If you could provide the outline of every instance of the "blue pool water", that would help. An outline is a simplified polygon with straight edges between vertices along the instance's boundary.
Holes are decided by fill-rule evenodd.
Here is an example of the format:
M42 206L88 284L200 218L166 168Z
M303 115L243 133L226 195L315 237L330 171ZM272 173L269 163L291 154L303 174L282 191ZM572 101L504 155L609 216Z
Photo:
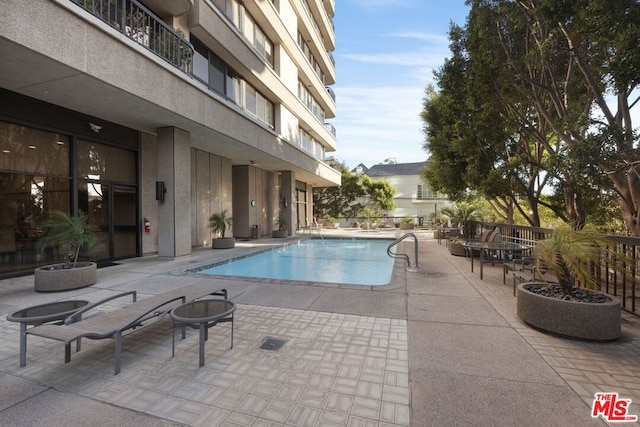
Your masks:
M356 239L311 239L247 257L234 260L223 264L200 270L199 273L208 274L304 281L338 283L361 285L384 285L390 282L393 265L393 259L387 255L386 250L391 240Z

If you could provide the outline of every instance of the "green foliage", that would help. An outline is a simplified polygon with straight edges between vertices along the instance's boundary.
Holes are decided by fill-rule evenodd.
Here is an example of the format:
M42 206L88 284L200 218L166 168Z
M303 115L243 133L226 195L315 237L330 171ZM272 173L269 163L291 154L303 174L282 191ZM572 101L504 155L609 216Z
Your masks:
M564 293L569 295L577 280L583 286L591 288L597 284L591 272L591 263L598 262L602 248L606 248L610 243L609 239L604 235L585 229L577 231L567 225L563 225L555 230L549 238L538 243L535 249L535 254L538 261L543 263L547 269L555 274Z
M225 235L227 228L232 226L232 218L227 216L226 210L220 211L222 212L212 214L209 219L209 223L208 225L214 233L220 233L221 237L225 239Z
M60 211L51 211L48 218L40 225L46 230L46 234L38 239L36 244L37 250L41 252L50 247L58 246L65 255L65 263L73 263L74 268L76 266L79 254L81 250L88 251L92 249L99 241L98 237L88 224L88 218L84 213L80 212L78 216L72 216Z
M432 156L424 175L434 189L448 194L456 202L473 192L488 200L499 201L492 206L507 207L506 215L517 214L531 225L540 225L541 208L547 209L563 221L579 228L589 221L608 226L624 220L630 233L640 235L640 158L638 135L632 124L632 108L638 108L637 91L640 84L640 51L637 47L640 36L640 3L634 0L620 0L614 4L600 0L514 2L506 0L469 0L471 8L465 27L452 25L449 33L451 56L436 74L437 89L427 88L422 115L426 140L424 147Z
M277 219L277 221L278 229L281 231L287 227L288 223L288 222L286 218L283 213L280 213L280 214Z
M329 216L336 217L354 218L362 214L365 207L373 211L375 216L382 212L395 209L396 205L393 200L395 189L384 179L374 180L367 176L352 173L345 164L336 162L331 165L340 170L342 177L341 187L314 188L313 196L314 204L314 214L319 217L325 217Z

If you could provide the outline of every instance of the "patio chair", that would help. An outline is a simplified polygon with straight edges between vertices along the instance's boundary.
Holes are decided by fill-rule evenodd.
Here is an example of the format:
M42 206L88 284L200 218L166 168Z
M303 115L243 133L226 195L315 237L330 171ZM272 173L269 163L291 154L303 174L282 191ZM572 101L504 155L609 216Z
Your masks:
M213 290L206 286L192 285L179 288L138 301L136 291L124 292L89 305L68 317L62 325L55 325L47 324L30 328L26 333L64 342L65 346L65 363L69 363L71 356L70 346L72 342L85 338L96 340L111 338L115 340L115 374L119 373L121 369L122 340L124 336L137 332L162 320L177 305L192 301L208 296L221 296L227 299L227 293L226 289ZM131 295L133 302L120 309L107 312L99 312L92 316L89 312L93 311L107 302Z

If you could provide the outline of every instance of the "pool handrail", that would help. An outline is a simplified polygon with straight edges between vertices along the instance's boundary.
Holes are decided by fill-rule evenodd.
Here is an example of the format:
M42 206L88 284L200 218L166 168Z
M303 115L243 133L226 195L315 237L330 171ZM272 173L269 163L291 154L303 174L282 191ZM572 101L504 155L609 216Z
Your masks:
M395 254L391 252L391 248L399 243L408 237L412 237L414 240L415 262L415 268L418 268L418 241L417 236L413 233L407 233L402 236L396 239L388 245L387 249L387 253L390 257L395 258L404 258L407 263L407 267L411 267L411 264L409 256L405 254Z

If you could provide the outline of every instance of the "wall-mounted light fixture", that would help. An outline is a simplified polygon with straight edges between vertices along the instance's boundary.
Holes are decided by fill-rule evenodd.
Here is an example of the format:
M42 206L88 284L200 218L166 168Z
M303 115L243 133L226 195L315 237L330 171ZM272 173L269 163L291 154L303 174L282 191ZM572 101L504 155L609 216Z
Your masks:
M156 200L162 202L164 201L167 190L163 181L156 181Z
M99 133L102 128L102 126L90 122L89 125L91 130L96 133Z
M254 160L250 160L250 164L253 166L257 165L257 164Z
M285 196L283 199L283 205L286 209L288 206L288 200Z
M256 206L256 202L255 200L251 200L250 204L253 208L254 207Z

